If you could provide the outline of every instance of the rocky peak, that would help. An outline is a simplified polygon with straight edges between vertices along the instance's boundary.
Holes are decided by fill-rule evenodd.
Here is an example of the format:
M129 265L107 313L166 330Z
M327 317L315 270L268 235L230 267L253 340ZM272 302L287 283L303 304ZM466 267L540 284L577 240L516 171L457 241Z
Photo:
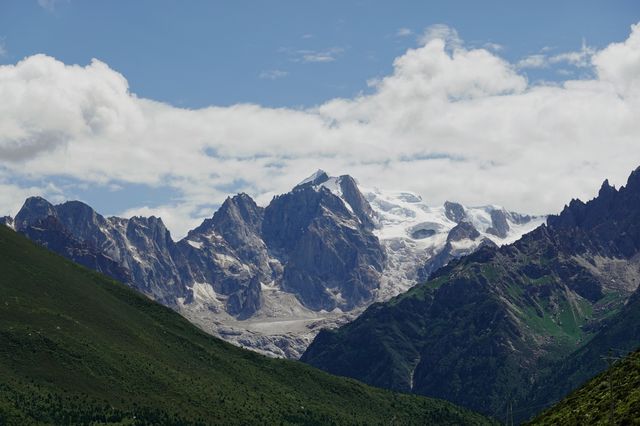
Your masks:
M321 184L329 180L329 176L323 169L319 169L308 177L299 183L296 187L305 186L305 185L312 186L316 186Z
M637 192L640 192L640 166L634 170L630 175L627 181L627 183L625 187L627 190L633 190Z
M188 238L195 238L199 235L205 235L209 234L213 231L222 236L233 245L237 245L251 235L255 235L261 232L262 224L264 213L264 208L258 206L250 196L244 193L240 193L232 197L228 197L210 219L205 219L202 224L188 233Z
M633 191L633 183L629 191L629 186L622 188L620 192L610 185L608 180L605 180L601 186L597 197L585 203L578 199L572 199L568 205L566 205L560 214L549 216L548 221L549 226L559 229L562 228L567 229L576 227L585 229L590 228L607 219L608 213L614 206L615 200L620 193L623 198ZM632 176L628 180L632 182Z
M459 223L466 217L465 208L460 204L455 202L445 201L444 205L445 211L445 216L450 220L454 222Z
M297 186L293 191L274 198L264 212L264 219L262 227L262 233L267 244L277 249L287 247L292 247L301 236L304 230L318 217L330 213L346 219L353 216L339 198L326 188L322 187L317 190L310 185Z
M223 204L213 217L213 224L220 232L224 234L224 227L237 228L241 226L245 227L253 233L258 233L261 228L263 217L263 208L259 207L249 195L242 193L231 197L227 198Z
M42 197L35 196L27 198L25 202L15 218L15 226L17 230L19 230L49 216L57 216L54 206Z
M550 229L559 235L571 234L563 239L565 245L569 245L571 250L577 253L590 252L610 257L631 257L640 250L640 198L640 170L636 169L630 176L626 185L617 190L606 181L602 184L597 197L585 203L579 200L572 200L559 215L549 217L547 222Z
M577 226L581 221L585 207L585 204L580 200L576 199L572 199L567 206L566 204L559 215L550 215L547 220L548 226L561 228L559 227L569 228Z
M611 186L607 178L605 180L602 184L598 194L598 197L602 197L617 193L617 192L614 186Z
M106 219L85 203L78 201L68 201L55 207L59 220L75 237L94 247L98 247L108 238L104 231L108 226Z
M148 217L134 216L127 221L126 230L126 235L128 239L136 245L141 247L145 247L152 243L162 250L164 250L173 245L169 230L165 226L161 218L153 216Z
M476 240L481 235L479 231L475 228L471 222L462 221L452 229L447 236L447 242L458 241L465 240L463 239Z
M293 191L297 191L303 188L312 188L318 191L328 190L344 202L348 208L352 210L355 215L366 228L371 229L375 228L376 219L376 215L374 211L367 200L361 192L355 179L348 175L342 175L338 177L329 176L324 170L319 170L294 187Z
M302 184L289 193L274 198L266 209L262 228L264 240L269 248L282 259L284 266L282 287L293 294L307 307L314 310L332 310L337 307L349 310L372 299L374 290L379 287L379 276L384 264L384 252L378 240L358 217L355 207L350 210L340 197L326 187ZM346 180L345 187L357 207L357 200L361 195L353 182ZM365 215L366 205L361 204L359 211Z
M507 221L506 212L502 209L493 209L490 213L492 224L487 230L487 232L496 236L500 238L505 238L507 235L510 229L509 225Z
M369 203L359 189L355 179L348 175L341 175L338 179L343 198L350 206L363 225L369 229L373 229L375 223L374 219L376 215Z

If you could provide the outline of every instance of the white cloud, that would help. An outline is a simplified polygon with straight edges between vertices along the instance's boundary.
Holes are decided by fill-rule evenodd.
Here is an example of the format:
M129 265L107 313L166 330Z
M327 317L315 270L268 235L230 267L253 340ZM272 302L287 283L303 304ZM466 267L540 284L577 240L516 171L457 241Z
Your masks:
M576 67L583 68L591 66L591 59L596 52L596 49L587 45L583 39L582 48L578 51L561 53L550 57L549 60L550 63L567 63Z
M44 195L45 191L41 188L37 187L24 187L4 182L0 182L0 217L8 215L14 216L20 208L27 197L34 195Z
M488 43L484 43L483 47L489 50L491 50L497 52L502 51L504 48L504 46L500 44L492 42L486 42Z
M614 43L594 55L592 60L598 76L600 80L607 81L614 85L620 95L630 98L636 98L636 102L640 91L640 24L632 25L632 32L629 38L625 41L621 43Z
M517 67L522 69L525 68L544 68L548 66L548 60L546 56L542 54L533 54L526 57L517 62Z
M411 29L402 27L404 28L399 28L396 32L396 37L405 37L413 35L413 31Z
M546 68L552 65L563 63L579 68L586 68L591 66L591 59L598 52L595 48L588 46L584 40L580 51L565 52L549 56L546 52L552 49L544 47L541 51L545 53L540 53L527 56L517 62L517 67L522 69L529 68Z
M274 194L284 192L317 168L354 175L365 186L413 190L434 204L448 199L470 204L497 203L522 212L543 213L558 211L572 197L592 197L605 177L619 185L640 161L640 26L634 26L628 39L592 53L593 77L552 86L530 84L517 68L490 50L466 48L453 29L442 28L427 30L423 44L395 59L392 73L373 82L372 93L348 99L339 98L310 109L267 108L250 104L189 110L138 97L130 92L126 78L98 59L85 66L68 65L45 55L33 55L14 65L0 67L0 177L42 179L63 175L94 185L134 183L169 186L180 194L180 200L168 200L162 207L148 208L132 199L130 212L161 214L175 236L183 235L187 228L212 213L210 205L222 202L231 190L246 191L265 205ZM21 188L0 179L0 204L6 212L29 193L47 188Z
M317 51L311 50L299 50L300 57L298 59L299 61L307 63L332 62L336 60L338 56L344 52L344 49L339 47L335 47L324 50Z
M286 77L289 73L286 71L275 69L273 70L267 70L263 71L259 74L259 78L261 79L274 80Z
M7 56L8 52L6 47L6 43L4 39L5 38L0 38L0 58L5 57Z
M434 40L442 40L445 44L447 46L454 49L462 47L462 41L458 33L455 29L443 24L435 24L427 27L423 33L418 39L420 44L425 45Z

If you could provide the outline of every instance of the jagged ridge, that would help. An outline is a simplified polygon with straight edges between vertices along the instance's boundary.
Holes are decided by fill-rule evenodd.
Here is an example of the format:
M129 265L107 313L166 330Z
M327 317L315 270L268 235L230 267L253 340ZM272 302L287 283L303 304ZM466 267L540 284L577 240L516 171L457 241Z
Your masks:
M4 220L11 227L66 257L125 282L156 300L175 309L208 331L238 344L280 356L298 357L321 327L332 327L351 319L372 302L385 300L407 289L452 259L474 251L484 245L503 244L538 224L541 219L523 216L495 207L466 208L456 203L446 203L444 207L429 207L417 196L407 193L396 195L373 190L360 191L356 180L347 175L333 177L319 170L288 193L275 197L266 208L259 206L246 193L228 197L215 214L175 243L160 218L105 218L84 203L72 201L55 206L38 197L28 199L13 223L9 217Z
M355 321L337 330L321 332L304 354L302 360L331 372L356 378L375 385L443 398L489 413L504 410L505 401L510 399L517 404L526 404L533 386L544 379L547 368L586 344L600 330L609 326L607 320L620 311L638 285L640 275L638 249L640 245L640 181L637 169L630 177L626 186L617 191L606 183L597 198L585 204L574 200L559 216L549 218L547 226L540 227L513 244L497 248L488 246L437 271L429 281L386 303L373 305Z

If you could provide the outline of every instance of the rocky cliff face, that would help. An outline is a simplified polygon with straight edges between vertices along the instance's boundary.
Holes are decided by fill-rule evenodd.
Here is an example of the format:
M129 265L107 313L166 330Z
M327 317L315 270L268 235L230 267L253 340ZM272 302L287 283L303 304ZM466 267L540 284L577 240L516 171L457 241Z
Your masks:
M338 326L353 318L374 301L382 301L407 289L453 259L489 244L501 244L536 226L542 220L504 212L504 221L492 221L492 211L503 209L491 207L468 208L456 203L446 203L444 207L428 207L418 196L408 193L385 193L361 189L353 178L347 175L333 177L320 170L289 192L276 197L265 207L260 207L246 193L229 197L215 213L181 240L175 243L159 217L105 218L83 202L71 201L55 206L38 197L28 199L13 223L9 217L3 222L64 256L123 281L151 297L177 310L204 329L237 344L277 356L298 357L321 328ZM501 230L502 238L489 232L490 227Z
M160 218L105 218L83 202L71 201L55 206L40 197L28 198L14 221L7 217L2 222L70 259L122 281L153 298L178 310L211 332L224 335L230 340L280 355L298 356L310 337L301 338L289 335L286 329L256 340L260 332L246 334L243 323L271 321L302 321L303 335L315 334L313 325L328 315L332 318L365 306L373 301L384 259L384 252L371 230L373 212L352 178L344 176L338 184L349 201L344 200L326 188L314 185L329 179L326 174L275 199L266 209L258 206L247 194L241 194L228 198L212 218L206 220L180 241L174 242ZM325 314L335 310L335 315Z
M132 278L129 270L123 267L116 261L106 255L94 247L83 242L74 237L62 223L54 216L50 215L40 219L37 219L30 223L21 227L20 231L30 239L39 243L51 250L68 258L86 267L103 273L125 283L131 282Z
M546 226L539 227L512 244L499 247L485 246L466 257L452 261L432 274L430 280L385 303L371 306L355 321L337 330L321 332L304 354L302 360L332 373L349 376L375 385L442 398L488 413L504 410L505 401L512 400L515 407L528 405L535 387L549 393L545 385L549 365L560 365L592 340L615 327L616 320L630 314L623 308L640 283L640 172L636 170L630 177L626 186L617 191L605 182L597 198L586 203L574 199L559 216L550 217ZM511 229L525 218L505 215L504 220L490 213L486 232L493 235L505 231L505 220ZM480 238L468 225L449 232L447 242L452 244L459 238ZM462 224L462 214L450 214Z
M119 266L118 271L125 270L128 279L124 281L151 297L170 306L174 305L176 297L184 297L188 294L180 281L178 271L174 261L175 245L161 219L153 217L147 218L137 217L126 219L113 217L105 218L83 202L73 201L54 206L42 198L32 197L27 200L15 219L15 229L57 252L79 263L84 264L75 250L66 250L65 243L71 247L82 246ZM123 276L118 272L97 266L92 268L123 281Z
M184 283L191 288L194 283L210 287L216 295L208 300L201 298L200 302L207 304L215 311L224 311L235 317L246 318L251 316L261 307L262 301L261 282L266 284L279 280L279 265L272 263L266 246L261 236L261 231L264 209L260 207L246 194L240 194L227 199L211 219L207 219L198 227L191 231L177 244L183 257L182 264L184 270L188 271L189 280Z
M275 198L266 209L263 230L265 241L284 265L283 288L297 295L304 304L314 310L332 311L337 308L347 311L370 301L379 285L379 276L382 271L384 260L384 252L377 239L369 230L369 222L362 223L354 209L349 209L341 199L325 187L314 188L310 185L302 185L287 194ZM359 192L353 196L358 202L366 203ZM360 206L359 211L362 216L366 214L362 204L354 204Z

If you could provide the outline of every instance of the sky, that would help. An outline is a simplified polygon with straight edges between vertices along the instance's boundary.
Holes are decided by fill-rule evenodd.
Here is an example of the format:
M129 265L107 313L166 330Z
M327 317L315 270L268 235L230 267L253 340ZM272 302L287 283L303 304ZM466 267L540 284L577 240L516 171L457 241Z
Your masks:
M303 2L295 1L160 1L0 0L0 214L15 214L27 196L42 195L54 202L80 198L105 215L154 215L162 217L176 239L214 212L227 196L246 191L263 205L321 167L331 174L352 174L363 187L414 191L434 205L449 199L471 205L498 204L522 213L557 213L571 198L591 199L605 178L619 187L640 163L640 5L635 1L542 1L531 3L506 1L388 2L348 1Z

